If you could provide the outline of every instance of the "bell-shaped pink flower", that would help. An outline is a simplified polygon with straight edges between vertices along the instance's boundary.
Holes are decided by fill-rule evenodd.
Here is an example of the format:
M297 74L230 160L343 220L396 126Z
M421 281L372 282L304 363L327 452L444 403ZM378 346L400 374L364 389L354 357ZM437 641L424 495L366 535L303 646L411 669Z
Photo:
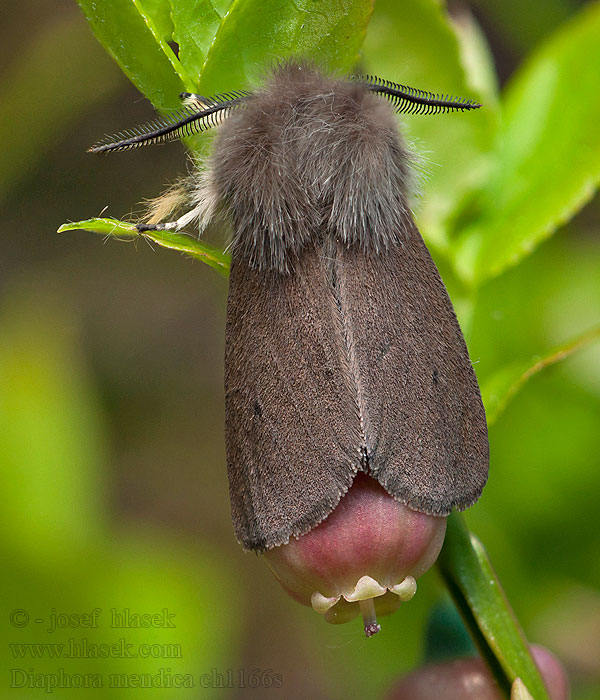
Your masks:
M265 552L268 563L281 584L293 598L323 614L328 622L337 623L346 622L362 612L366 636L371 636L380 630L376 616L392 612L403 602L411 599L416 591L416 579L430 568L436 560L443 543L446 527L446 517L435 517L414 511L396 501L372 478L359 472L351 487L331 514L310 532L288 543Z

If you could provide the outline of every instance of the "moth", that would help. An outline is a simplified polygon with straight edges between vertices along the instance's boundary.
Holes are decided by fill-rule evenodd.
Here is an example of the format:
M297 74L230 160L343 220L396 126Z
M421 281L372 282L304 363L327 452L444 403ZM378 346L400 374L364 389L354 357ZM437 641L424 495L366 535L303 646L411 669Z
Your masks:
M420 512L440 516L475 503L487 479L489 451L485 415L475 374L449 296L410 213L411 158L399 133L394 112L430 114L479 108L473 101L433 94L369 76L340 80L304 62L288 61L273 70L259 89L207 97L184 92L183 110L138 129L115 136L89 149L98 153L167 141L216 127L211 154L169 202L189 203L190 209L174 221L140 224L137 229L179 230L198 220L201 232L212 220L226 221L231 229L231 266L227 311L225 364L226 444L232 515L237 538L246 549L264 551L310 531L331 513L361 470L375 479L393 498Z

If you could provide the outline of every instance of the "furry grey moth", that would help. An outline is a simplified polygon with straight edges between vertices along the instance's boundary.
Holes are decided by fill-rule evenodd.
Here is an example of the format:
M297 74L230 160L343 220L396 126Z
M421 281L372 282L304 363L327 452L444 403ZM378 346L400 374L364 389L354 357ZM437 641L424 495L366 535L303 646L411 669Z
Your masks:
M489 451L485 415L476 378L448 293L411 216L407 200L410 183L410 157L399 134L394 112L423 113L470 110L481 106L471 101L436 95L369 76L344 80L327 75L306 63L290 61L274 69L260 89L207 97L185 93L183 110L138 129L120 134L90 149L97 153L170 140L217 126L211 157L184 184L155 207L153 222L139 225L137 229L180 229L197 220L201 229L217 217L230 222L232 259L227 312L225 366L227 460L233 522L238 539L246 549L264 551L312 530L332 512L360 470L375 479L392 497L417 511L439 516L475 503L487 479ZM192 207L175 221L155 222L180 203Z

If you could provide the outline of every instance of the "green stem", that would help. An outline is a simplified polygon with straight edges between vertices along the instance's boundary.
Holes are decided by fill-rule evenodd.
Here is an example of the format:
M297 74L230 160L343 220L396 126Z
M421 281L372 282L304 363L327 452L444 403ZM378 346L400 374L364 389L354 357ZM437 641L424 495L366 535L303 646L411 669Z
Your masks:
M517 677L521 679L535 700L549 700L548 694L538 670L531 656L526 638L509 603L483 546L468 530L463 518L456 512L449 516L445 542L438 561L438 566L444 581L475 643L506 697L510 696L511 687Z

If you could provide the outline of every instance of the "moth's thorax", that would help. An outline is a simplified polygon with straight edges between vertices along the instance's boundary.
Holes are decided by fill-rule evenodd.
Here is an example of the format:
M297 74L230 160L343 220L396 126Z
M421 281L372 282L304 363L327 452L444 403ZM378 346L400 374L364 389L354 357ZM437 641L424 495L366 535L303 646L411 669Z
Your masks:
M325 76L309 65L289 63L277 69L263 89L254 94L223 123L216 138L209 170L205 175L214 194L231 216L233 224L232 255L257 268L287 271L305 246L329 238L338 240L350 246L357 245L367 252L379 253L400 241L409 215L406 200L406 191L409 178L409 158L399 137L393 108L384 100L372 94L366 86Z

